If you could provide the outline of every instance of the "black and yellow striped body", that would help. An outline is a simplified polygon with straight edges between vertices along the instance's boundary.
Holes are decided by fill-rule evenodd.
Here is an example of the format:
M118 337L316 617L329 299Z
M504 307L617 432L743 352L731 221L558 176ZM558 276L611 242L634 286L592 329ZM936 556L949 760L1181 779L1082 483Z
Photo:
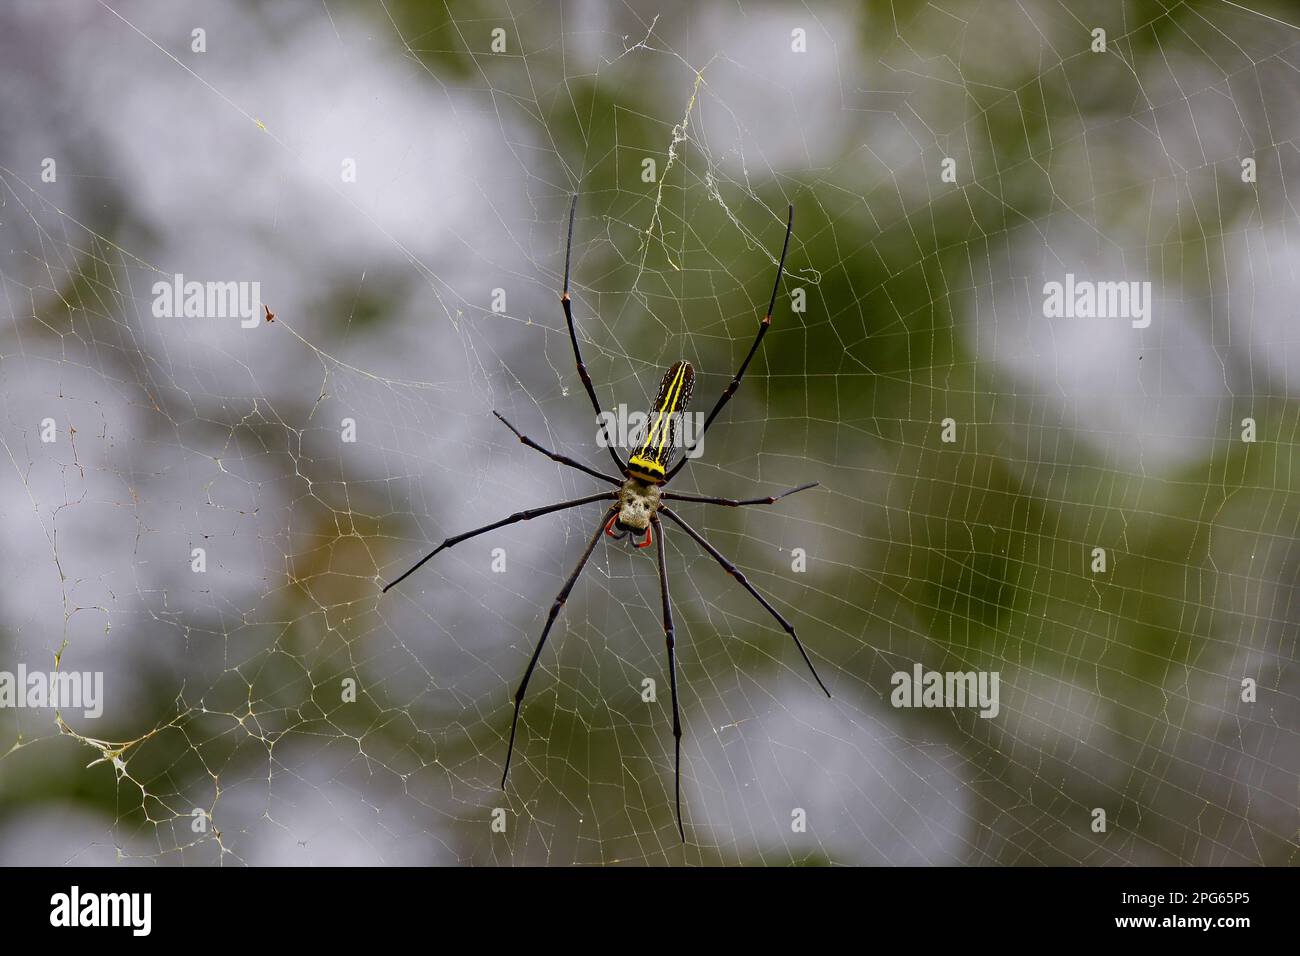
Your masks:
M643 441L628 462L628 471L634 477L647 483L658 484L664 481L669 463L677 449L678 428L691 398L694 384L694 370L688 362L678 361L665 373L656 400L648 416L647 431Z

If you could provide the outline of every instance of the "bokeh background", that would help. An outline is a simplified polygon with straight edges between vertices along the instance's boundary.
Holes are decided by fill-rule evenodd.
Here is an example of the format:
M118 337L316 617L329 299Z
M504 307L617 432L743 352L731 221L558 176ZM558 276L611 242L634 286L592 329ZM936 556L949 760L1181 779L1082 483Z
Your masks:
M0 863L143 864L1294 864L1299 818L1300 223L1296 207L1300 26L1290 5L1266 2L944 3L281 3L19 0L0 11L0 572L0 667L104 672L105 716L0 709ZM697 404L706 409L747 350L769 291L789 203L797 223L773 332L681 486L734 497L817 479L822 486L769 509L681 509L793 619L835 697L822 698L784 632L682 534L668 537L683 682L685 847L672 813L672 740L657 582L649 556L602 545L565 608L528 693L508 791L498 789L514 693L550 604L598 517L592 508L514 526L450 550L388 596L377 589L447 534L597 487L521 447L489 414L497 408L539 442L604 465L557 306L568 199L580 192L572 281L585 354L606 406L642 407L668 363L685 356L700 370ZM178 272L193 279L258 281L275 323L153 317L151 284ZM1153 322L1043 318L1041 288L1062 275L1153 283ZM892 708L890 674L924 668L999 672L1001 713Z

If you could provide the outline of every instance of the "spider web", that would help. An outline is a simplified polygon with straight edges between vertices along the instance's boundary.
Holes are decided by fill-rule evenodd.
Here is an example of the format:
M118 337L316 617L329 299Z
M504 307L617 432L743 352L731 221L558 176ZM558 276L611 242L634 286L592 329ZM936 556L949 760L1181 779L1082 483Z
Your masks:
M1293 864L1300 768L1297 692L1297 213L1294 203L1298 30L1278 7L1215 3L857 6L516 4L278 4L274 7L20 3L4 12L0 155L0 375L5 593L0 667L104 672L105 715L0 708L0 858L9 863L486 863ZM792 619L835 697L824 699L782 629L675 526L666 528L680 667L686 846L675 832L671 717L658 584L651 555L602 542L560 616L525 699L508 789L498 787L515 692L551 604L601 515L597 505L514 525L450 549L386 596L378 590L441 539L516 511L601 489L522 447L489 414L495 408L539 443L605 469L558 303L568 198L580 193L572 278L579 337L604 406L642 410L665 367L683 357L697 367L696 408L707 410L749 348L768 295L790 203L796 226L772 333L676 489L740 498L817 480L821 486L765 509L677 508ZM1044 318L1040 289L1065 274L1153 283L1153 322ZM174 276L258 282L275 322L154 317L152 285ZM1000 713L891 706L891 674L924 669L999 673Z

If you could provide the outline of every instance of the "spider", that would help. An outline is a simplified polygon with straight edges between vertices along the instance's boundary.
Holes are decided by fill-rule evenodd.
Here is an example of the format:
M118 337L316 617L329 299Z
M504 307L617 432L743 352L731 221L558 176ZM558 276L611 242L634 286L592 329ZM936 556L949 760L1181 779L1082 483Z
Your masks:
M602 537L628 540L638 551L657 544L657 563L670 679L675 747L675 805L679 836L686 843L681 814L680 756L682 734L678 695L674 629L661 514L678 526L746 590L790 635L820 688L830 696L793 626L748 580L740 570L666 503L676 501L732 507L773 504L782 498L818 486L815 481L768 496L741 500L673 492L665 487L685 465L707 429L738 388L770 325L793 227L793 206L789 206L786 232L769 305L750 350L706 418L698 435L675 464L676 422L687 407L693 391L694 371L689 362L677 361L667 370L647 419L648 427L625 464L608 435L607 422L580 350L569 291L570 263L578 195L574 195L570 206L563 290L560 297L580 379L601 425L601 435L621 479L547 449L519 431L497 411L492 413L524 444L556 462L618 487L616 491L606 491L515 513L487 525L449 537L381 590L386 593L439 553L463 541L510 524L585 505L610 501L578 562L552 604L543 629L514 698L514 711L501 785L505 790L523 699L553 624Z

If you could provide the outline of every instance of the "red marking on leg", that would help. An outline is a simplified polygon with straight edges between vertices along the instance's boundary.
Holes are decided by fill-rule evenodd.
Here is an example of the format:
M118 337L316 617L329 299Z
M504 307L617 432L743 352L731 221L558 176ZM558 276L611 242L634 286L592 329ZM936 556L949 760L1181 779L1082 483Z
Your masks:
M618 514L616 512L609 520L606 524L604 529L604 533L609 536L617 539L623 537L614 533L613 528L615 522L618 518Z
M647 526L644 541L635 544L636 549L644 549L649 547L653 544L652 529Z

